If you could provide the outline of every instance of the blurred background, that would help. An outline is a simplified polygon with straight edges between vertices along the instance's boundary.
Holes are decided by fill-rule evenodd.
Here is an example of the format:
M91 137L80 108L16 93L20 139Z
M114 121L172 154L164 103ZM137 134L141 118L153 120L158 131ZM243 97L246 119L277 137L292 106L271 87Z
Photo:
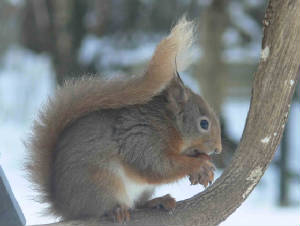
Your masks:
M260 57L262 33L262 22L267 1L255 0L167 0L162 1L148 0L26 0L0 0L0 162L29 224L48 223L58 220L50 215L43 216L39 213L45 208L45 204L39 204L34 198L35 192L25 177L23 167L26 151L23 143L28 137L32 123L42 105L54 92L57 85L62 85L64 80L85 74L96 74L100 76L109 76L142 74L157 44L184 13L191 19L198 21L198 39L192 51L192 65L181 76L185 83L205 98L214 108L222 121L223 145L224 149L223 154L214 159L218 177L228 164L241 137L249 107L252 79ZM289 119L280 147L261 181L242 206L220 225L298 225L300 214L300 166L299 162L300 156L300 117L299 87L292 102ZM170 193L178 200L189 198L203 189L200 185L190 186L188 180L184 179L174 184L163 186L157 190L156 196Z

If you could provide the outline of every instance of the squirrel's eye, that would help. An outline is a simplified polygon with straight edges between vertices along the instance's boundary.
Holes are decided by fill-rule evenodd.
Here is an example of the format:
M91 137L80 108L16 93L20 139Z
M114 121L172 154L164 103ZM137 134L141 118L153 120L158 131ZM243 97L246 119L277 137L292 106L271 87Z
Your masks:
M205 130L207 130L209 126L209 123L206 119L202 119L200 122L200 127Z

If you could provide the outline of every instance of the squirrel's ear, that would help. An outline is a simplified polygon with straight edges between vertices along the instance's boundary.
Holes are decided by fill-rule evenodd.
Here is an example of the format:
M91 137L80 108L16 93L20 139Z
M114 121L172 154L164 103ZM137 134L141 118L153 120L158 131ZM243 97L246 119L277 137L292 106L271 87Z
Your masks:
M166 89L166 95L168 102L168 107L172 112L177 113L181 111L182 111L183 108L188 99L188 94L187 90L184 85L177 72L177 76L175 76L169 85Z

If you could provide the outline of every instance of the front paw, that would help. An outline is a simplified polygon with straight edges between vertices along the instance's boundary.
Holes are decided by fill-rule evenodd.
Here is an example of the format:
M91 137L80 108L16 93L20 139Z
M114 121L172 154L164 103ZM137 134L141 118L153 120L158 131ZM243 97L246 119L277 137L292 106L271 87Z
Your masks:
M200 166L199 170L189 175L189 179L191 183L191 185L201 184L204 185L205 189L208 185L209 184L211 184L214 178L214 173L215 167L213 163L211 161L207 160L203 160L203 164Z

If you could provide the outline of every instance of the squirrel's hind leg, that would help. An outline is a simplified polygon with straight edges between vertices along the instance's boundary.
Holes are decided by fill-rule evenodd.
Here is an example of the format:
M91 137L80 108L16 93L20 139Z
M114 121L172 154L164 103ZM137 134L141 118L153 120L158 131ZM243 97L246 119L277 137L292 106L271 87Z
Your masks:
M105 215L113 220L118 223L124 223L130 221L130 206L127 205L126 200L128 199L124 185L121 180L117 177L115 173L109 170L102 169L98 169L93 173L93 177L92 179L104 197L103 197L106 202L110 206L106 208ZM111 206L112 203L115 203L114 206Z
M128 206L123 204L118 204L120 205L115 206L111 211L107 212L106 216L113 219L114 222L120 223L124 223L129 221L130 219L130 214Z
M70 220L87 217L99 217L113 213L116 217L117 220L128 219L128 208L126 208L126 195L124 192L124 186L116 175L108 169L104 167L96 167L91 167L88 172L81 168L72 171L73 175L66 177L60 176L59 181L56 185L56 198L55 202L56 212L63 217L64 220ZM77 181L76 175L82 179Z

